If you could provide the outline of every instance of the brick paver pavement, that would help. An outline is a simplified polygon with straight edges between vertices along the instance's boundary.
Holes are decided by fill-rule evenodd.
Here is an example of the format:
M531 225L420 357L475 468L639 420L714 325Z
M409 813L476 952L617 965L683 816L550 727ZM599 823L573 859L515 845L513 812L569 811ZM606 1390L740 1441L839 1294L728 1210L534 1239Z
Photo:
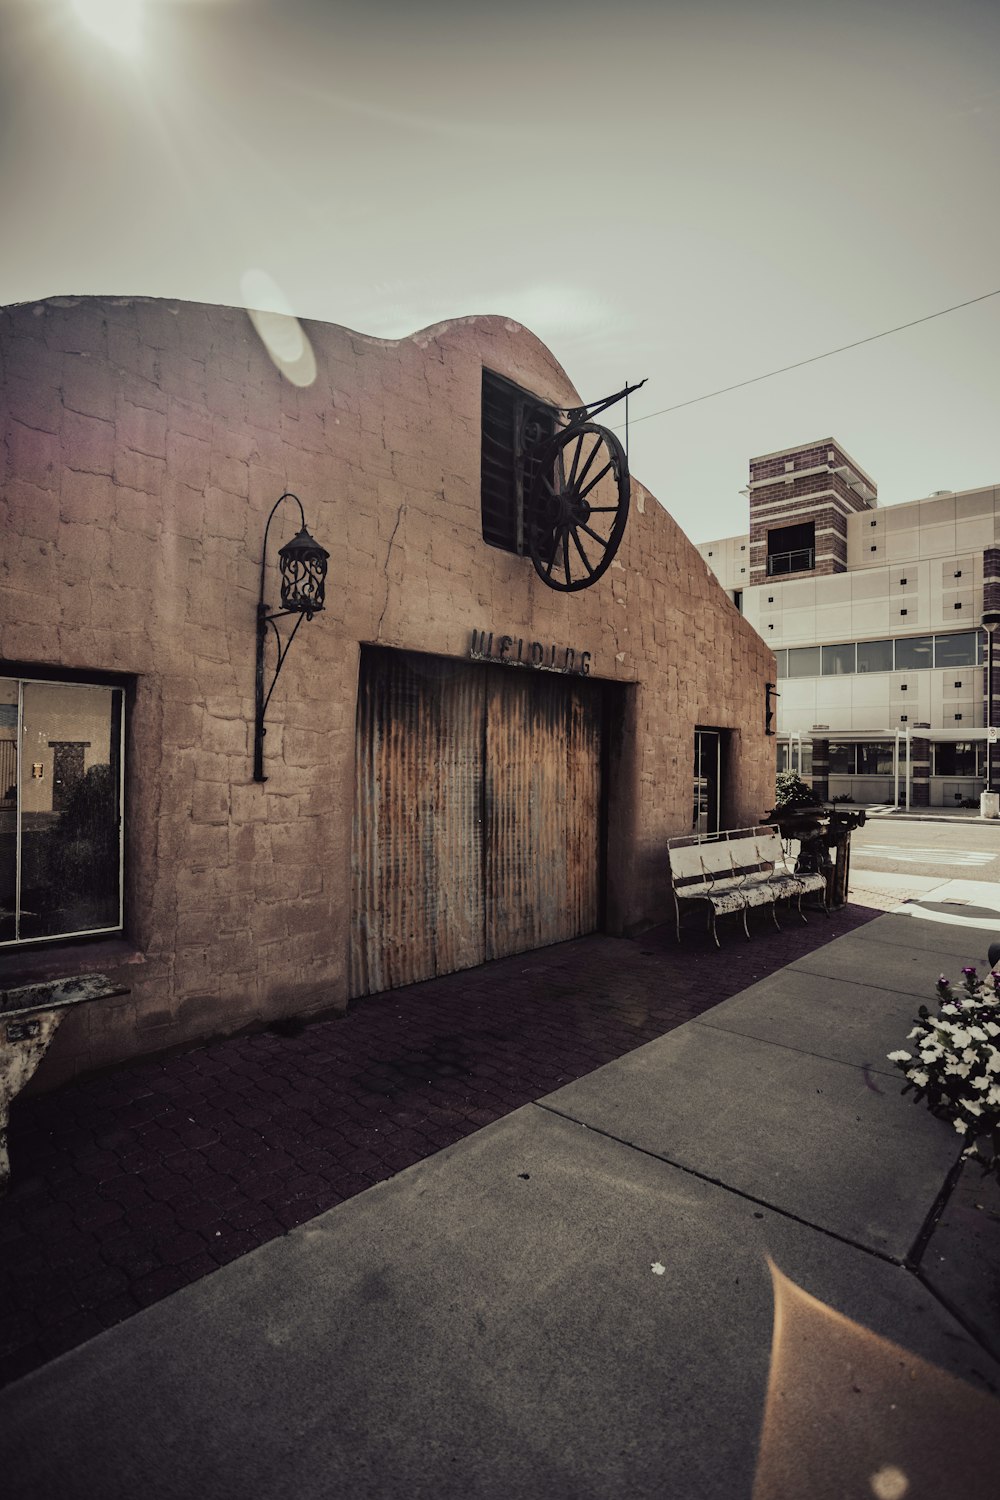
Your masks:
M15 1102L11 1125L12 1187L0 1206L0 1383L8 1382L200 1277L519 1107L670 1030L802 955L878 915L872 907L850 905L827 920L816 914L805 927L789 915L780 934L761 913L749 946L730 924L721 953L696 929L678 949L669 926L630 940L588 937L356 1002L343 1017L276 1027L130 1066Z

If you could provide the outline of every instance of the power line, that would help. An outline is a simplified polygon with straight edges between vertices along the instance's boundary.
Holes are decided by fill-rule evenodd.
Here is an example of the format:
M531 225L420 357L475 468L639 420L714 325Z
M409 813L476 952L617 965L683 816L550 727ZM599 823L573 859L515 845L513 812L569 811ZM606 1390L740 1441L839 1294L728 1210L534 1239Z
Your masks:
M1000 288L991 292L881 332L797 362L656 411L631 419L632 425L681 409L777 376L875 341L996 296L1000 295Z

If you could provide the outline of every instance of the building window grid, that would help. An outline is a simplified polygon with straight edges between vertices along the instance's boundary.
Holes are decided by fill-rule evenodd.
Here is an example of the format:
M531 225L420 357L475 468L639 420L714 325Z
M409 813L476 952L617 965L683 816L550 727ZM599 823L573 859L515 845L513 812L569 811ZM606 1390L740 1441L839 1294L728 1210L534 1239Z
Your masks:
M962 632L861 642L849 642L784 648L776 652L778 677L810 677L860 674L875 672L925 670L981 665L983 658L982 641L978 632ZM862 655L867 663L861 666Z

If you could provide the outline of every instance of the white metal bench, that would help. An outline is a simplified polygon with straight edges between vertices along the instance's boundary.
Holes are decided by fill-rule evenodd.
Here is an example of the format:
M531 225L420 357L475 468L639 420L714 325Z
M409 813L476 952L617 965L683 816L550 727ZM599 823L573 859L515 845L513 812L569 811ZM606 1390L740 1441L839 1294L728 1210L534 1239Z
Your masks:
M770 906L775 926L780 928L775 907L780 899L795 900L801 920L807 920L802 910L802 896L811 891L820 892L824 913L829 917L826 895L826 877L821 873L797 872L789 867L778 828L771 825L704 836L690 836L668 841L668 855L677 926L677 938L680 942L682 903L700 901L707 904L710 930L717 947L716 916L730 912L740 912L748 941L747 911L752 907Z

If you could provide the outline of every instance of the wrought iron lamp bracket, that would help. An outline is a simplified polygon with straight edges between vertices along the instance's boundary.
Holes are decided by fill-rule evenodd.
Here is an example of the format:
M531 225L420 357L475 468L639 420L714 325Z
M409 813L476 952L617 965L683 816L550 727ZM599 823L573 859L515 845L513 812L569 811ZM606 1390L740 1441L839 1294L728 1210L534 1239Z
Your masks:
M257 608L255 687L254 759L253 778L261 784L267 780L263 770L263 744L266 733L265 718L272 694L292 643L304 619L311 620L315 612L323 608L322 585L314 609L302 607L271 612L264 599L268 533L274 514L285 500L293 500L298 507L301 521L300 537L307 537L316 552L321 553L324 560L321 566L325 573L326 552L315 546L306 529L303 507L297 496L286 491L276 501L266 522L261 561L259 598ZM277 650L276 664L266 694L264 688L265 666L265 647L269 625L273 629ZM276 622L290 615L297 615L296 624L284 644Z

